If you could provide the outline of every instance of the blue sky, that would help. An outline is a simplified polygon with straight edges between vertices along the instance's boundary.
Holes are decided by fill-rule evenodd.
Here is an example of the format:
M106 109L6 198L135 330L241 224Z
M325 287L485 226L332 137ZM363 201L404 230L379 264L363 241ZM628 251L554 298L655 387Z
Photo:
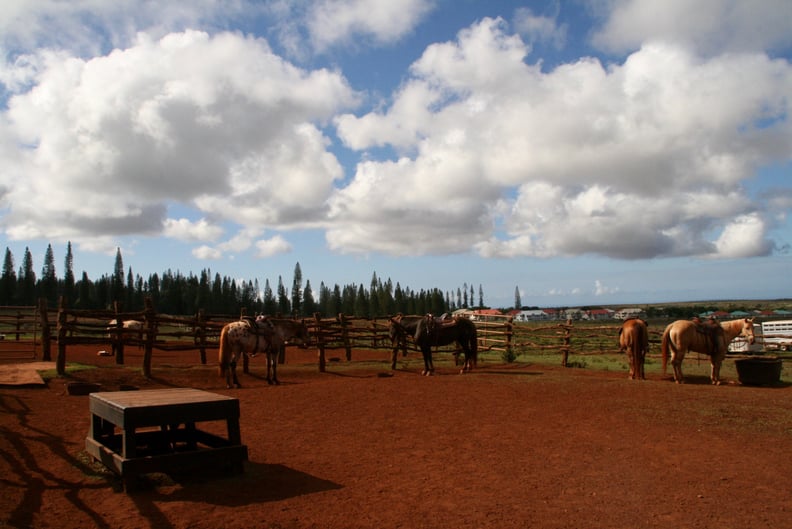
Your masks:
M47 244L52 244L60 276L68 240L73 244L75 273L95 278L112 272L117 247L127 268L144 277L169 269L197 273L205 268L224 276L290 284L297 261L310 284L369 284L373 274L414 289L481 286L488 306L511 307L517 287L525 305L556 306L791 297L792 124L789 119L792 89L792 4L786 0L694 2L641 0L516 2L459 0L181 1L55 1L5 1L0 9L0 241L13 252L18 267L28 246L40 271Z

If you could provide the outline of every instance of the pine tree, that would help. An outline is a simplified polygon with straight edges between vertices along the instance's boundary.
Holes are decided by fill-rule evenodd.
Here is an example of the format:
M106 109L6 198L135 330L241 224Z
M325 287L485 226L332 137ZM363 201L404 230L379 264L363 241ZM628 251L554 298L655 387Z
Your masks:
M291 309L295 315L302 314L302 274L299 262L297 262L294 271L293 283L291 293Z
M310 280L307 280L305 288L303 292L303 316L311 316L317 311L316 302L314 298L310 282Z
M75 278L73 270L73 259L71 242L67 242L67 251L64 263L64 275L62 293L63 296L68 303L75 303L76 301Z
M54 261L54 255L51 244L48 244L45 254L40 283L40 297L45 298L49 307L55 307L57 303L57 278Z
M123 304L124 298L124 268L120 248L117 248L114 270L111 280L110 291L111 297L111 301L117 301Z
M13 255L7 246L6 250L2 272L0 279L0 304L5 305L13 305L16 301L16 296L17 278L15 270L15 265Z
M281 315L286 316L290 314L289 298L281 277L280 275L278 279L277 293L278 311Z
M20 298L19 300L22 305L34 305L36 302L36 275L33 268L33 258L28 246L26 247L23 259L23 263L19 275L19 287Z
M95 308L95 304L91 297L91 283L86 272L83 270L82 277L77 288L78 292L78 296L75 302L75 306L83 310Z

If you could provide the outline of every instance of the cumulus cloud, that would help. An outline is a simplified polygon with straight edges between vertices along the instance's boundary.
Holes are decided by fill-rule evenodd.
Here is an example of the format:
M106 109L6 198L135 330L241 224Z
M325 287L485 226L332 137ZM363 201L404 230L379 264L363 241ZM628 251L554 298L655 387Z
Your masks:
M623 259L690 256L730 258L765 255L781 247L769 239L773 227L785 223L790 201L787 189L762 201L745 190L757 169L772 163L788 163L792 134L789 117L792 70L788 60L773 58L772 49L792 43L788 27L792 6L787 0L768 0L759 7L735 0L673 1L621 0L590 3L604 22L593 35L592 45L623 56L611 64L589 56L543 69L531 46L539 41L562 49L569 29L559 21L559 2L543 13L518 8L510 26L501 18L484 18L461 30L454 40L427 45L386 102L353 114L368 97L349 85L341 70L299 66L275 52L267 39L216 30L231 20L268 14L286 17L270 26L282 49L295 51L307 41L320 53L357 42L387 46L407 37L435 7L434 1L326 0L314 2L195 1L153 2L78 0L71 2L6 2L0 9L0 104L0 187L1 227L10 239L72 240L84 247L114 251L118 236L161 236L201 244L192 254L201 259L216 259L251 250L263 258L293 249L281 235L262 238L264 231L325 229L328 246L338 253L405 255L475 253L488 258L575 256L593 254ZM170 217L172 205L191 210L191 219ZM354 167L353 174L345 174L337 153ZM225 240L222 225L239 231Z
M166 219L163 231L164 236L175 239L185 241L211 241L215 240L221 236L224 230L221 227L213 225L204 218L194 222L184 218L178 219Z
M255 242L256 250L256 256L262 258L271 257L279 254L291 252L292 248L291 244L284 238L280 235L277 235L268 239L263 239Z
M186 31L154 40L142 33L134 46L88 60L48 51L39 52L33 88L11 96L0 129L18 148L0 152L5 170L0 177L8 209L3 222L10 238L53 237L58 239L109 233L122 235L132 233L184 235L179 225L165 219L168 202L192 206L218 220L232 220L246 226L310 223L322 218L324 202L343 169L326 147L329 141L318 127L340 109L354 106L357 97L340 74L325 70L302 70L274 55L265 41L228 33L211 36L204 32Z
M792 44L792 34L789 30L789 22L792 18L792 4L786 0L763 0L758 3L735 0L701 0L693 3L683 0L668 0L661 2L650 0L617 0L606 3L592 3L591 8L598 10L607 22L593 36L593 43L606 51L624 53L640 49L646 41L675 42L698 53L709 56L732 52L760 52Z
M360 116L347 114L337 118L338 134L349 147L364 150L389 145L406 154L397 161L372 159L358 165L354 179L330 199L332 225L327 234L329 245L338 251L404 253L464 252L473 249L485 257L540 256L595 254L626 259L680 256L764 255L771 251L762 205L749 201L743 187L759 165L783 156L792 136L788 119L792 72L789 63L760 53L726 54L704 59L680 45L658 42L643 45L621 64L604 65L590 57L543 72L525 61L530 48L499 19L486 19L460 32L456 41L431 45L411 67L411 76L395 94L392 106ZM711 233L733 234L739 225L742 238L755 237L755 243L732 248ZM755 219L746 230L745 218Z
M412 30L432 8L433 1L423 0L403 0L396 2L389 0L322 0L312 3L308 11L306 24L314 47L320 51L340 43L347 44L350 39L359 36L370 39L377 43L390 43L396 41Z
M556 19L560 8L560 3L554 2L552 16L542 15L535 14L530 8L525 7L516 9L513 23L516 31L525 37L526 42L530 43L537 42L546 42L559 49L563 48L566 42L568 27L566 24L558 24Z

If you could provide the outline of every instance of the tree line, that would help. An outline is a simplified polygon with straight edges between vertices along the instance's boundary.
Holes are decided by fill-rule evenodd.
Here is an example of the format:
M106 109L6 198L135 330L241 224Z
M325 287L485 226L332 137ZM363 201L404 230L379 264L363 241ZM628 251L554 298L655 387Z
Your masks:
M36 274L30 249L26 247L21 266L17 269L13 253L7 247L0 279L0 306L29 306L37 304L39 299L45 299L49 308L56 308L62 297L71 309L111 309L119 302L122 311L133 312L144 309L145 300L149 298L158 312L178 315L195 314L199 309L211 314L236 314L244 308L249 315L257 313L308 316L318 313L325 317L333 317L341 313L361 317L377 317L397 314L440 314L462 308L484 307L482 286L478 286L478 304L474 302L475 292L472 284L465 284L454 292L435 288L417 291L380 278L374 273L367 287L363 284L331 285L322 282L315 288L308 279L304 283L300 264L296 262L290 290L279 275L274 285L266 278L262 289L258 280L236 280L205 269L198 274L167 270L160 274L154 273L145 278L133 272L131 267L125 270L121 250L117 249L113 272L93 280L83 271L80 279L76 279L73 269L73 254L70 241L66 250L63 277L56 274L55 259L51 244L47 246L40 275Z

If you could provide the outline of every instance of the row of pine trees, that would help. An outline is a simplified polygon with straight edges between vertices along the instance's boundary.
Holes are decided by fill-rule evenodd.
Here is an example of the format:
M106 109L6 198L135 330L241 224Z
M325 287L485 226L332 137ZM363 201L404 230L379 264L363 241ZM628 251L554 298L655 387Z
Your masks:
M376 317L397 314L440 314L461 308L471 308L475 305L473 286L465 284L454 292L443 292L437 289L414 291L390 280L383 281L374 273L369 284L327 285L323 282L316 288L307 279L304 283L300 263L296 264L290 290L286 287L280 275L274 287L267 278L262 289L258 280L238 281L204 269L197 275L170 271L151 275L146 279L133 273L132 268L125 270L120 249L117 250L113 273L91 280L85 271L78 280L74 274L71 242L67 245L63 277L57 277L53 247L48 245L40 275L36 275L31 251L26 247L21 266L17 269L12 251L6 249L0 284L0 306L32 306L44 298L50 308L56 308L61 297L71 309L111 309L116 301L120 302L123 311L132 312L143 310L146 298L150 298L157 312L179 315L194 314L201 309L210 314L237 314L244 308L249 315L258 313L307 316L317 313L326 317L344 314L362 317ZM483 290L479 285L479 307L483 306Z

